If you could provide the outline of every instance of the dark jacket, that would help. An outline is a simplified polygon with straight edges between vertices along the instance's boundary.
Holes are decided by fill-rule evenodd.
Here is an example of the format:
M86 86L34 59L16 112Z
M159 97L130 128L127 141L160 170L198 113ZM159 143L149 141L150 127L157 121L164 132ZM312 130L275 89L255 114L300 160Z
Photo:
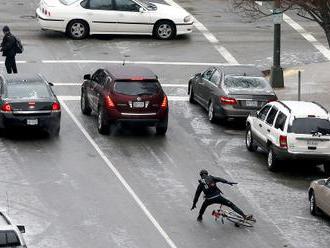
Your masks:
M3 37L3 40L1 44L1 51L3 52L2 56L10 57L14 57L16 54L16 39L10 32Z
M199 184L196 191L193 203L194 205L196 204L201 193L202 191L204 194L206 199L210 199L210 198L218 196L223 193L221 191L217 186L216 183L220 182L223 183L230 184L232 183L224 179L210 175L206 177L200 180L199 179Z

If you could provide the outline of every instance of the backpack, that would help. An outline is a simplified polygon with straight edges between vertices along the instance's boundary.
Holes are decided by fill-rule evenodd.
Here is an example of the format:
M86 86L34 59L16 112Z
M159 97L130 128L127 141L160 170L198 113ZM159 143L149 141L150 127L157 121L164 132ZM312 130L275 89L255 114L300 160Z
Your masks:
M22 46L21 40L15 37L16 42L15 43L15 50L17 54L19 54L23 53L24 49L23 44Z

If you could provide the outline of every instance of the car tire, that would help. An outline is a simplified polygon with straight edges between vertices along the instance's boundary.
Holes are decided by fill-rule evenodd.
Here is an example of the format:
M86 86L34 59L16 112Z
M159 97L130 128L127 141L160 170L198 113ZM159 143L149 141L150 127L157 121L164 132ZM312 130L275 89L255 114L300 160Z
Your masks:
M80 40L86 38L89 34L89 28L88 24L84 21L80 20L72 20L68 25L67 29L67 33L72 39L76 40Z
M215 123L216 121L216 119L214 111L214 105L212 101L209 103L208 110L208 118L211 123Z
M105 109L103 107L99 107L97 118L97 122L98 132L101 134L106 135L110 133L110 126Z
M319 212L319 209L318 209L315 197L314 191L312 191L309 198L310 206L310 212L313 216L317 216Z
M253 152L257 151L258 146L255 144L252 134L251 128L249 126L246 132L246 137L245 141L246 147L248 151Z
M88 99L85 92L82 89L81 94L81 110L84 115L89 115L91 114L92 110L89 104Z
M194 92L192 87L190 84L189 98L189 102L193 104L197 103L196 102L194 98Z
M157 39L164 40L168 40L173 39L176 34L176 30L175 26L172 22L164 20L165 21L161 21L157 22L154 28L154 35Z
M51 137L59 137L60 131L60 126L56 126L58 127L48 129L48 135Z
M267 162L267 166L270 171L274 171L273 172L278 170L278 161L275 154L274 155L273 148L270 146L268 150Z
M168 125L168 120L167 119L160 122L156 125L156 134L159 135L165 135L167 131Z
M330 162L326 162L323 164L324 170L324 172L327 177L330 177Z

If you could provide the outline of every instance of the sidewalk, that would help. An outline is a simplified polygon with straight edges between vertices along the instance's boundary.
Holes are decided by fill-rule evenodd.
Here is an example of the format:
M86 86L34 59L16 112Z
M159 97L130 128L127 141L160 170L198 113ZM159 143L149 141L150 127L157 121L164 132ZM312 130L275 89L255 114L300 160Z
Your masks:
M301 82L301 100L306 101L315 101L321 104L330 111L330 61L325 63L320 63L300 66L286 69L284 73L285 88L279 89L275 89L277 95L280 100L298 100L298 71L301 70L302 79Z

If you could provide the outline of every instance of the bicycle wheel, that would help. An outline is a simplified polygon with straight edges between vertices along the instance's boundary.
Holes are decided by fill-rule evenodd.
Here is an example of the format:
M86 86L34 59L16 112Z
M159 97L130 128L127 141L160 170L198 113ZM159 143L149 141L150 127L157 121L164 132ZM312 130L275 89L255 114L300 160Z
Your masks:
M228 220L236 225L248 227L253 227L253 225L250 221L246 220L241 216L234 212L229 212L225 215L228 215L226 216Z

